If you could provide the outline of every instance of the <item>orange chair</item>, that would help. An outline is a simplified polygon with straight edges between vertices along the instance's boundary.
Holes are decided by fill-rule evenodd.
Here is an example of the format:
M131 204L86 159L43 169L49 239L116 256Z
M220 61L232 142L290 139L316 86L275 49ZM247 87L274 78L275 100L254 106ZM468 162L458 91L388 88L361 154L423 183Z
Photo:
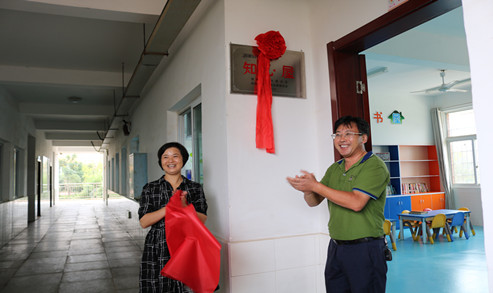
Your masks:
M475 236L475 232L472 224L470 220L469 222L469 228L472 233L473 236ZM465 207L462 207L457 210L470 211L469 209ZM461 229L459 236L460 237L462 237L462 231ZM465 218L464 221L465 224L467 222Z

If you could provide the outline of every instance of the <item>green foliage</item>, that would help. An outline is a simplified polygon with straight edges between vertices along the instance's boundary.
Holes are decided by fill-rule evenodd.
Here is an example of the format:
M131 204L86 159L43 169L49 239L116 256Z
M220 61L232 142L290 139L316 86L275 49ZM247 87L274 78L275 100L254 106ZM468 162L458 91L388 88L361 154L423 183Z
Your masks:
M70 183L98 183L102 182L103 177L103 169L102 160L98 162L83 162L83 160L78 158L76 154L72 154L68 155L59 157L59 184Z

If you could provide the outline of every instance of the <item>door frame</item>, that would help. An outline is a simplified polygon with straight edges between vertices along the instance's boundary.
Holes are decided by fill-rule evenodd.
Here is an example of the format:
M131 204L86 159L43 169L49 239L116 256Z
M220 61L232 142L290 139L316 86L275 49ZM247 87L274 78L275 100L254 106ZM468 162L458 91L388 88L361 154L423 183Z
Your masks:
M329 79L332 114L332 123L344 115L349 115L362 117L370 124L369 102L367 90L361 92L357 92L357 81L361 82L367 89L365 56L359 53L443 14L461 6L461 0L410 0L337 40L327 43L327 49L329 64ZM371 136L371 128L368 140L365 146L368 151L372 149ZM341 158L339 153L334 151L336 161Z

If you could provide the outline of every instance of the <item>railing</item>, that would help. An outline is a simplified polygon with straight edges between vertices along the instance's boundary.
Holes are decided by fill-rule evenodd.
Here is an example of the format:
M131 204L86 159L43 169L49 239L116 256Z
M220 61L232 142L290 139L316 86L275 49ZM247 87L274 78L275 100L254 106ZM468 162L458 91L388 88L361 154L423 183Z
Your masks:
M59 199L97 199L102 198L103 191L103 187L102 183L67 183L63 184L59 184Z

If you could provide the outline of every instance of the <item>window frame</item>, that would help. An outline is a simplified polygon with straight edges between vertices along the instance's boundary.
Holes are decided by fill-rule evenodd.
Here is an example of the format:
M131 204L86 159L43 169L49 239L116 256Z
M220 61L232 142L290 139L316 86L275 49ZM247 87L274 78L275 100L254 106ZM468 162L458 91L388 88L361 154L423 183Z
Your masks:
M456 187L470 188L473 187L480 187L480 176L478 173L479 165L478 154L476 153L477 149L477 134L473 134L457 136L449 136L448 131L449 124L447 119L447 115L451 113L455 113L465 111L472 110L472 107L462 107L451 110L444 111L445 133L446 134L445 141L447 149L449 166L450 168L450 182L451 186ZM474 183L454 183L453 176L454 178L454 171L452 167L452 158L451 143L461 141L471 141L472 147L472 152L474 171Z
M200 97L191 102L185 107L177 111L178 117L178 141L186 146L185 139L185 121L184 116L187 112L191 117L190 121L191 139L191 149L187 148L188 151L192 154L189 158L189 162L191 162L192 168L191 176L191 180L199 183L203 185L203 174L201 179L199 166L202 165L202 171L203 169L203 163L201 164L196 161L200 156L195 155L197 152L195 139L197 139L195 131L195 114L194 110L197 106L201 106L201 114L202 112L202 101ZM182 175L187 177L186 170L182 170ZM202 121L202 114L201 119Z

